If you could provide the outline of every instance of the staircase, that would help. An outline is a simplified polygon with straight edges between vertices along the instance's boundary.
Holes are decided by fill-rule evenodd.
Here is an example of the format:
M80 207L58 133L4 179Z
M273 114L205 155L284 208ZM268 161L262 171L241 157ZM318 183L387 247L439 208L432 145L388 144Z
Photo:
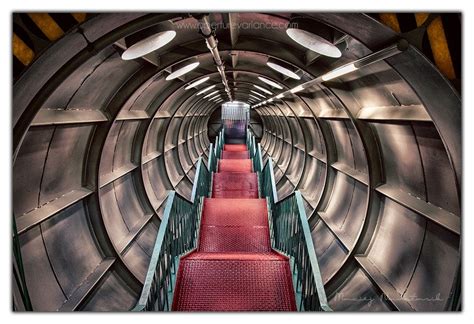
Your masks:
M220 130L215 142L210 144L207 157L199 157L196 167L192 193L189 199L174 191L169 192L140 297L132 311L330 311L322 278L301 193L297 190L282 200L278 197L271 156L263 163L261 147L252 134L247 132L246 145L224 144L224 131Z
M204 197L197 249L181 258L178 269L172 307L173 311L297 311L289 259L285 256L274 251L271 246L267 205L266 199L260 198L257 173L253 172L253 165L246 144L225 144L221 156L217 164L217 172L213 175L211 199Z

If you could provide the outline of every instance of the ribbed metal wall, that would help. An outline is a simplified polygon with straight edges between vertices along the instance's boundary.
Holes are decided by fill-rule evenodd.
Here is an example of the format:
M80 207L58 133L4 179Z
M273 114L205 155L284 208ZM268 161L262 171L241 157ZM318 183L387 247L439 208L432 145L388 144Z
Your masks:
M184 91L186 85L207 74L222 92L221 80L205 42L195 27L184 28L197 21L188 15L167 14L118 13L96 15L60 38L32 63L13 86L13 210L19 231L27 282L35 310L127 310L136 304L162 214L167 191L173 189L189 197L198 156L207 154L210 138L220 120L219 105L195 95L201 88ZM261 139L266 158L273 157L279 196L283 197L296 189L302 192L331 306L336 310L440 310L453 308L453 297L459 296L461 196L461 100L449 83L424 56L412 47L403 54L251 111L250 127ZM235 100L246 102L260 75L279 83L286 90L350 61L390 44L398 37L393 31L364 14L308 14L304 14L338 30L345 45L342 58L336 60L312 55L289 39L283 30L245 29L230 28L215 31ZM166 20L172 20L178 33L173 43L158 52L133 61L124 61L119 57L125 47L124 36ZM210 15L213 22L287 22L292 14L217 13ZM302 81L288 80L265 66L268 57L278 58L293 66L302 77ZM180 79L165 81L171 66L192 57L198 58L199 68ZM440 298L430 303L422 298Z

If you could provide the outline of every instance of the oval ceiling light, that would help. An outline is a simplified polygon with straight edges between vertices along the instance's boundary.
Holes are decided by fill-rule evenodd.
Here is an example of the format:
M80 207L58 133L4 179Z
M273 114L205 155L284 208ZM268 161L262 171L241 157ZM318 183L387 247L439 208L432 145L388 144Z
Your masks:
M220 90L216 90L212 92L203 97L204 99L207 98L208 98L218 93L219 91Z
M266 98L264 95L256 91L252 90L250 90L251 92L263 98Z
M215 87L216 87L215 83L214 85L209 86L203 89L196 94L196 96L198 96L214 88Z
M249 97L253 98L257 100L262 100L260 98L251 94L249 94Z
M268 90L260 86L254 84L253 86L262 91L265 93L272 95L271 94L273 93Z
M180 63L175 66L172 67L172 73L168 75L165 79L167 81L180 77L188 73L199 66L200 63L195 59L191 59L184 62Z
M165 22L137 32L129 36L125 37L125 44L128 48L122 53L121 58L124 60L130 60L144 56L170 43L176 37L176 32L170 22Z
M197 86L209 80L211 78L209 77L205 77L203 78L198 80L192 83L185 87L185 90L187 90Z
M328 26L312 19L294 18L290 22L286 31L288 36L297 43L315 52L328 57L338 58L342 56L340 49L335 45L333 44L334 34L334 30Z
M300 76L291 70L291 67L287 64L271 59L270 57L266 64L271 68L276 71L284 75L293 79L300 80Z
M259 76L258 79L263 82L275 88L279 89L283 89L284 88L275 82L266 78L262 77Z

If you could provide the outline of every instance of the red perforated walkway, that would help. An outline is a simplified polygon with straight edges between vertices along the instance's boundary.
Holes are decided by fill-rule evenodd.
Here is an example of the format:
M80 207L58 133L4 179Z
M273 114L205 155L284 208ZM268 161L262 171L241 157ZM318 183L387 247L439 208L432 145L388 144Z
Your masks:
M253 172L246 145L231 145L225 144L218 170L213 177L212 198L206 198L204 202L198 246L197 250L180 260L172 309L176 311L292 311L296 310L291 274L288 258L271 250L266 199L258 199L258 184L257 175Z

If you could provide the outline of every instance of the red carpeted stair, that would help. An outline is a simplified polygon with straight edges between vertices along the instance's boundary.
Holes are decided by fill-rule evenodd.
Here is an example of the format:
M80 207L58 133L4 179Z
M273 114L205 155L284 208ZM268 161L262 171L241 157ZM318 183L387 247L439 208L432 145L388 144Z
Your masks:
M177 311L296 311L294 294L288 258L275 252L271 248L266 199L258 199L258 176L253 172L246 145L230 145L226 144L218 168L219 172L214 174L213 180L212 197L204 200L198 249L180 260L172 309ZM241 158L229 153L243 153L247 155L241 154Z

